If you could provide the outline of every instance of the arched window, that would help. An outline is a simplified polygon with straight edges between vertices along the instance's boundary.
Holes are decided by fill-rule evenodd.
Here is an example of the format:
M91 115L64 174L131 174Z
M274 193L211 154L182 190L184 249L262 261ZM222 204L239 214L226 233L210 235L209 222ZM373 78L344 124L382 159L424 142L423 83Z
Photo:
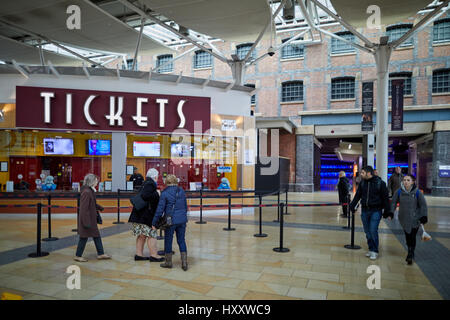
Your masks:
M391 73L389 74L389 78L404 78L404 86L403 91L404 95L411 95L412 93L411 85L412 77L412 73L410 72L400 72L396 73ZM392 85L392 81L393 80L389 79L388 92L389 96L391 96Z
M161 55L157 57L156 67L163 66L156 71L160 73L172 72L173 70L173 62L169 62L173 60L173 55L171 54L167 54L165 55Z
M241 44L236 46L236 54L240 60L244 59L247 54L250 50L253 45L252 43L248 43L244 44ZM256 54L255 50L253 50L250 56L250 57L254 59L256 58Z
M449 93L450 91L450 69L438 69L433 71L432 86L432 92L435 93Z
M355 78L353 77L338 77L340 78L336 78L332 79L331 84L331 98L332 100L337 99L351 99L355 98Z
M299 101L303 101L303 81L290 81L282 83L281 101L284 102Z
M340 40L336 39L337 38L332 38L331 41L331 53L340 53L355 52L355 48L352 45ZM352 42L355 42L355 36L350 32L339 32L335 34L343 38Z
M402 24L398 25L388 26L386 29L386 35L389 36L389 42L392 42L397 40L400 38L412 28L412 24ZM411 37L401 44L400 47L408 46L412 46L413 42L412 43L413 39L414 38Z
M302 57L304 56L304 45L300 44L294 44L290 43L282 48L281 57L282 59L286 59ZM290 38L282 39L282 43L288 42ZM303 38L298 39L303 41Z
M446 42L450 41L450 18L446 18L434 22L433 29L433 42Z
M199 50L195 52L194 61L194 68L196 69L201 68L205 68L212 67L212 60L213 62L212 55L208 52L206 52L202 50Z

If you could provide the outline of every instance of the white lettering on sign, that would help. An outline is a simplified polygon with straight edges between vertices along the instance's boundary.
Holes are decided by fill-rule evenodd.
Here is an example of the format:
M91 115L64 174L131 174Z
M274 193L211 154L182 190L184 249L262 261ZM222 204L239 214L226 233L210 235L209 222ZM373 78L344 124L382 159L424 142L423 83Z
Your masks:
M72 94L66 94L66 124L72 124Z
M167 99L157 99L156 101L159 105L160 109L159 116L160 114L159 121L159 127L161 127L161 128L165 126L165 104L169 103Z
M116 121L118 124L116 125L121 126L123 125L123 119L121 115L123 111L123 97L118 97L118 108L116 112L115 107L115 97L111 95L110 100L110 114L105 116L109 121L109 125L111 126L115 126L116 124L115 125Z
M54 93L50 92L41 92L41 97L45 98L44 99L44 122L50 124L51 122L51 109L50 98L54 98Z
M88 122L89 124L93 125L97 125L97 124L91 117L89 111L89 109L91 102L98 96L94 95L90 95L88 99L86 101L84 105L84 114L85 118Z
M178 104L177 111L180 118L180 123L178 127L179 128L184 128L185 124L185 118L182 110L183 106L186 101L184 100L180 100Z
M144 116L142 116L142 103L148 103L148 99L146 98L139 97L137 98L136 107L136 115L132 117L136 122L138 126L142 127L146 127L147 125L147 123L148 117Z

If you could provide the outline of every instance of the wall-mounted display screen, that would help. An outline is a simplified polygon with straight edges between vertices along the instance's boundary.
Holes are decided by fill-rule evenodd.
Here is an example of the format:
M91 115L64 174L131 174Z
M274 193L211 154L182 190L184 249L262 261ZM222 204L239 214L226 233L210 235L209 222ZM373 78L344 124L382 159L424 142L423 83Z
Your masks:
M110 155L111 153L111 140L86 140L86 154L91 155L100 155L98 156L105 155Z
M71 139L66 139L48 138L44 138L43 143L44 141L44 154L49 155L73 155L74 153L73 140Z
M160 142L156 142L144 141L140 142L138 141L134 141L133 144L133 156L141 157L159 157L160 155Z
M194 157L194 146L190 144L175 143L171 143L171 156L172 158L181 157Z

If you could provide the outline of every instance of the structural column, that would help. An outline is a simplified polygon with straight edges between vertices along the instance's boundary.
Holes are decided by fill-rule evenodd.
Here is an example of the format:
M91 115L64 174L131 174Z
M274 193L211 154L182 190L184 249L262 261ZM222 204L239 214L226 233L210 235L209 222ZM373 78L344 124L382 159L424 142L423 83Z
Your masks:
M432 196L450 197L450 176L446 175L446 171L448 175L448 173L450 166L450 131L438 131L434 132L433 147L433 155L432 192ZM447 124L447 130L450 124Z
M374 53L377 71L377 97L376 104L377 108L376 113L376 167L380 177L383 181L387 181L388 157L388 132L389 128L388 123L388 85L389 75L388 73L389 61L392 50L390 46L386 45L380 45Z
M310 134L306 135L301 134L296 136L296 175L295 192L314 192L314 135Z
M112 191L116 191L119 189L126 190L126 169L127 147L127 137L125 132L113 132L112 135Z

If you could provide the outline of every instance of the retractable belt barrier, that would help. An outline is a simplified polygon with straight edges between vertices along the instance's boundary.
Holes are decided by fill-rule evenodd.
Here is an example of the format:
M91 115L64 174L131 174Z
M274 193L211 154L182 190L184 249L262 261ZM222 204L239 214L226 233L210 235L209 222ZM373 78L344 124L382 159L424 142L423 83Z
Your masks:
M205 191L199 190L199 197L191 194L195 192L186 192L187 199L200 199L200 205L189 205L188 208L200 208L200 219L199 224L205 224L202 218L202 208L228 208L228 227L223 229L227 231L232 231L236 229L231 227L231 208L259 208L259 233L253 235L256 237L267 237L267 234L262 233L262 207L278 207L277 220L272 221L280 224L280 245L272 250L280 253L289 252L288 248L283 247L284 221L284 215L290 215L287 211L287 207L316 207L339 206L343 205L348 207L349 203L334 203L294 204L284 203L280 201L280 191L268 193L257 193L253 190L223 192L225 194L203 195ZM10 198L48 198L48 206L41 203L33 204L19 204L15 205L5 204L0 204L0 208L37 208L37 248L36 252L29 255L31 257L40 257L49 254L41 251L41 224L42 208L48 208L48 220L49 236L43 241L54 241L59 239L51 236L51 208L68 209L77 209L77 224L78 220L80 203L80 193L50 194L39 193L33 194L29 193L25 194L8 195L0 194L0 199ZM136 193L124 193L119 190L116 195L111 194L103 195L96 195L97 199L117 199L117 206L107 206L103 208L117 209L118 213L117 220L114 224L124 224L120 220L120 209L132 209L134 206L120 206L120 199L129 199ZM60 199L77 198L77 206L69 206L51 205L51 197ZM243 199L246 198L258 198L260 203L248 204L232 204L231 199ZM351 220L351 244L344 247L351 249L357 249L361 247L354 245L354 213L352 213ZM228 199L228 204L203 204L202 199ZM262 204L263 197L277 195L277 203L271 204ZM231 196L236 193L256 193L252 196ZM219 191L210 191L206 193L216 193ZM163 239L161 233L159 239ZM288 192L286 190L286 201ZM349 226L350 224L350 214L349 216ZM77 228L71 231L77 231Z

